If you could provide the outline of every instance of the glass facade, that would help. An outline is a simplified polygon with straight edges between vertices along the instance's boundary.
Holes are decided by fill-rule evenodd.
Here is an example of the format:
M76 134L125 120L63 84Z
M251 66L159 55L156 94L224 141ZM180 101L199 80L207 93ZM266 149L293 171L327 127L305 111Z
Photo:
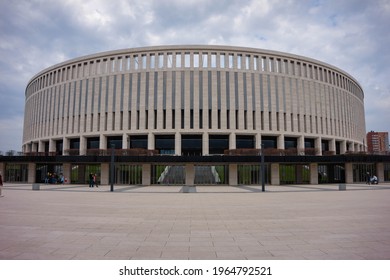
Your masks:
M124 164L119 164L115 165L115 184L134 185L141 185L142 183L142 166L138 165Z
M43 182L50 183L56 183L57 180L59 175L63 174L63 165L61 164L37 164L36 167L36 183L45 183Z
M28 164L19 164L7 163L5 166L5 173L3 177L3 181L6 182L27 182L28 180Z
M310 182L310 169L309 165L293 164L281 164L279 169L280 175L280 184L309 184Z
M376 175L377 175L376 164L374 163L362 164L356 163L358 164L353 164L353 182L359 183L368 181L367 180L367 175L371 176Z
M318 182L319 184L326 183L344 183L345 181L345 169L344 164L319 164L318 167Z
M238 180L238 184L241 185L259 185L262 183L261 174L261 166L259 165L238 165L237 170ZM270 171L270 166L269 164L265 164L265 183L268 184L270 183L271 174Z
M185 166L179 165L152 165L151 172L151 184L155 185L156 184L172 185L185 184Z

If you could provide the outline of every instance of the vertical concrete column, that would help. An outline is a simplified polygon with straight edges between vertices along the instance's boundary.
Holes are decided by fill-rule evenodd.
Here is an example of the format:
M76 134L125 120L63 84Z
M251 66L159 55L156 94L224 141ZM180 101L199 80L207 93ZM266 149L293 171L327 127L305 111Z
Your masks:
M232 133L229 134L229 149L234 150L232 149L236 149L236 134L232 132Z
M279 168L279 163L271 163L271 185L280 185L280 181Z
M100 135L99 144L99 149L103 150L107 150L111 148L109 147L107 147L107 137L104 135Z
M347 151L347 144L345 140L343 141L341 141L340 146L340 154L345 154Z
M80 145L79 154L82 155L86 155L87 149L87 142L86 137L82 136L80 136Z
M130 143L131 135L127 135L127 141L126 139L127 143L127 148L130 149L131 148Z
M108 185L109 183L109 174L110 168L109 163L101 163L101 174L100 178L101 182L101 185Z
M258 132L255 136L255 148L257 149L261 149L261 145L262 143L261 138L261 134L259 133Z
M69 163L63 163L63 175L65 179L65 183L70 183L71 175L71 164Z
M151 164L142 164L142 184L143 186L147 186L151 185Z
M300 136L299 138L298 136L297 147L298 151L298 155L304 155L305 145L304 140L304 136Z
M70 140L68 138L64 137L63 140L63 155L69 155L69 152L66 150L69 150L70 142Z
M345 166L345 182L348 183L353 183L353 164L351 163L346 163Z
M378 177L378 181L381 182L385 181L384 180L384 163L380 162L376 164L376 166L377 174L373 174L376 175Z
M155 148L155 135L153 133L149 133L148 136L148 149L150 150L154 150Z
M194 185L195 173L195 168L194 164L186 164L185 167L185 185L188 186L192 186Z
M353 142L349 142L348 144L347 142L348 151L353 152L355 151Z
M329 143L329 151L334 152L335 155L336 153L336 142L334 138L330 140Z
M181 135L178 131L175 135L175 153L176 155L180 155L182 154L181 147Z
M122 136L122 149L127 149L128 144L127 140L128 142L128 137L126 133L125 132Z
M45 152L45 145L43 141L41 139L38 144L38 152L43 153L41 152Z
M50 139L49 142L49 153L54 152L56 151L56 147L55 142L53 139Z
M209 153L209 135L206 131L204 134L203 132L202 139L202 155L208 155Z
M322 141L321 137L319 137L315 139L315 143L316 155L322 155Z
M232 186L234 186L238 185L238 165L236 164L229 164L229 180L228 184Z
M284 136L285 135L279 135L277 138L277 149L283 150L285 149Z
M310 184L317 184L319 183L318 178L318 163L310 163L309 167L310 169Z
M32 183L31 184L36 182L36 164L34 163L28 163L28 183ZM3 179L4 181L4 176ZM3 172L2 174L4 174Z

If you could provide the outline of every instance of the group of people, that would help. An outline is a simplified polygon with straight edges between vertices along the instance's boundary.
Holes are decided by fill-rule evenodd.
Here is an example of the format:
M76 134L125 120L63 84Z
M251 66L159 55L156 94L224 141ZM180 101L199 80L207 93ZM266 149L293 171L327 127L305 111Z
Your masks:
M371 176L369 172L367 172L366 177L367 177L366 184L378 184L378 179L376 175Z
M63 174L62 173L59 175L55 173L52 173L48 172L45 178L45 183L48 184L64 184L65 182L65 178Z
M97 175L92 173L90 173L89 176L89 187L92 188L95 186L98 187L97 180Z

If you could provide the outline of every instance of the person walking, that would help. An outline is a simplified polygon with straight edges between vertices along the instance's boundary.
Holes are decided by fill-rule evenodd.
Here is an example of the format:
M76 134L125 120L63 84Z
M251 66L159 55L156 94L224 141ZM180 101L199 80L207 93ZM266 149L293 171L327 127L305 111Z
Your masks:
M371 177L369 172L367 172L366 175L366 184L370 185L371 181Z
M94 185L94 182L93 175L91 172L89 175L89 186L91 189Z
M97 176L95 173L93 176L93 186L96 186L98 189L97 180Z
M0 197L4 197L4 195L2 195L2 191L3 185L2 175L0 173Z

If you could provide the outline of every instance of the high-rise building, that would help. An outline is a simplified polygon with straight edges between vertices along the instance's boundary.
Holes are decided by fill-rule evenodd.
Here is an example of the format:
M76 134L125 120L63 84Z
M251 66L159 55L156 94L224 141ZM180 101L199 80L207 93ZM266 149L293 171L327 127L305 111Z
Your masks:
M377 152L388 152L389 150L389 141L388 132L378 132L370 131L367 135L367 142L368 152L376 153Z

